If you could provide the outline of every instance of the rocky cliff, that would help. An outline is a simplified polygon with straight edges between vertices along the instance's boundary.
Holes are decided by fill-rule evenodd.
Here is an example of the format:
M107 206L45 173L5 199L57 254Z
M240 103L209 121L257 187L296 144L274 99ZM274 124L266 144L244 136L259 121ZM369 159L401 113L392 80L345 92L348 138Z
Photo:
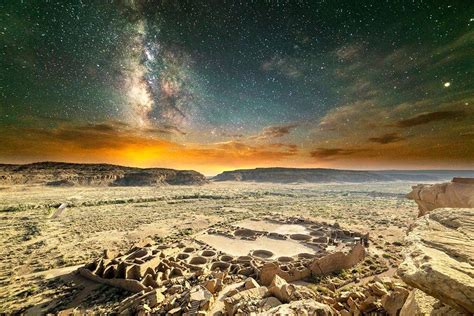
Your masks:
M474 179L470 178L455 178L449 183L443 183L431 185L422 184L412 187L412 191L407 196L408 198L413 200L418 204L419 210L418 216L422 216L437 208L445 207L470 208L474 208Z
M0 184L5 185L28 184L40 184L52 186L72 186L76 185L87 186L136 186L173 185L193 185L207 183L205 176L193 170L179 170L159 168L138 168L128 167L106 164L81 164L54 162L41 162L22 165L12 165L4 164L0 165Z
M398 273L404 282L427 293L463 313L470 315L474 314L474 246L471 239L474 234L474 208L439 208L417 219L412 230L408 235L407 240L408 246L404 255L405 259L398 269Z
M454 176L465 175L474 175L474 171L445 171L441 170L433 171L428 171L424 170L418 171L405 171L401 170L397 171L390 170L384 171L364 171L312 168L303 169L299 168L258 168L254 169L242 169L230 171L226 171L214 177L213 180L218 181L243 181L266 182L284 183L303 182L314 183L337 182L350 182L354 183L367 182L402 181L440 181L450 179Z

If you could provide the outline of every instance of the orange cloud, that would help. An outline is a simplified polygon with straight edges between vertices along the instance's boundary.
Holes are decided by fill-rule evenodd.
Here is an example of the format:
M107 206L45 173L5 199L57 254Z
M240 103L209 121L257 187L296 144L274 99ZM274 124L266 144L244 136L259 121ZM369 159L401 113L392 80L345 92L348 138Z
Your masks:
M148 129L136 131L125 125L110 122L101 124L73 125L61 125L51 129L13 127L0 135L0 142L7 144L0 149L0 156L7 162L24 162L46 160L85 162L101 162L146 167L164 167L184 169L196 169L205 173L216 173L224 169L245 167L274 165L296 154L295 148L290 145L283 146L267 145L254 146L235 141L209 144L181 144L163 139Z

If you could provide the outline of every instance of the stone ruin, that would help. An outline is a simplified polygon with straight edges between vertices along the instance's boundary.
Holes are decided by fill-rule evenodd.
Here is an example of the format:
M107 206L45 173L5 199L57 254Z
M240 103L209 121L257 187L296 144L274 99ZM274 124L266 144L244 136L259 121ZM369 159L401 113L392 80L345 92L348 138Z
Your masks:
M226 286L246 279L257 280L262 287L269 286L277 276L286 282L292 282L349 268L363 260L368 246L368 234L341 229L338 224L318 223L298 218L268 219L250 221L208 229L201 233L183 240L168 244L148 244L142 247L134 247L127 252L114 255L105 250L104 257L91 262L78 270L81 275L94 281L125 289L139 294L142 298L152 292L156 306L165 299L163 295L170 296L187 290L187 294L179 296L188 309L193 308L189 302L194 292L200 292L194 295L205 297L216 294ZM279 255L280 242L288 242L288 250L299 250L298 246L312 250L290 255ZM235 256L234 251L242 251L238 244L254 243L253 248L247 253ZM169 312L176 307L176 301L172 304L168 303L161 307L163 311ZM207 243L203 241L215 237L224 238L220 244ZM203 298L194 310L208 310L211 306L202 306ZM232 243L237 245L236 249L225 250ZM261 227L261 231L248 228ZM277 227L282 229L264 229ZM294 233L295 227L300 233Z

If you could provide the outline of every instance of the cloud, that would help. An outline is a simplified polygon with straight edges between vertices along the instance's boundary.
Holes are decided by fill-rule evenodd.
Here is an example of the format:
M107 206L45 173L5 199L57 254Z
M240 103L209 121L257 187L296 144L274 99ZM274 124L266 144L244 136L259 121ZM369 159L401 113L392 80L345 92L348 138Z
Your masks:
M276 164L298 154L296 145L290 144L266 144L254 145L243 142L235 141L205 144L201 143L180 143L164 139L154 130L146 130L133 128L119 122L104 122L96 124L63 124L52 128L0 126L0 143L6 145L0 147L0 156L3 162L26 162L47 160L81 162L103 162L123 165L195 169L207 172L213 172L231 168L261 166ZM175 128L169 128L171 133Z
M293 152L297 152L298 150L298 145L294 144L278 143L271 143L273 144L268 144L269 147L280 148L287 148L288 151Z
M291 133L292 130L296 128L299 125L294 123L292 124L280 125L274 126L270 126L266 127L257 135L250 136L249 139L262 140L263 140L282 137Z
M363 48L361 45L357 44L351 44L353 45L348 45L338 48L335 52L338 58L345 60L352 60L360 56L362 52Z
M333 148L318 148L315 150L310 152L310 156L313 158L324 159L333 159L342 156L347 156L363 151L363 149L353 149Z
M470 123L474 117L474 110L472 97L454 100L448 99L444 100L429 98L416 101L399 103L391 106L382 105L375 101L363 101L351 103L334 109L330 111L318 121L314 122L311 136L302 149L308 148L309 156L339 167L347 165L352 165L356 162L362 165L403 168L405 166L441 166L449 168L472 165L472 156L474 152L474 140ZM380 144L384 145L382 151Z
M296 60L293 58L287 58L276 56L266 61L261 65L261 69L266 72L273 71L282 75L289 78L294 79L301 77L303 74L301 62L302 61Z
M359 101L332 109L324 117L320 119L317 128L320 132L334 131L340 133L348 133L352 135L355 127L366 129L367 128L372 128L384 121L383 118L386 117L386 111L382 108L369 101Z
M181 135L183 136L187 134L186 132L179 128L175 126L171 125L163 125L163 126L147 128L143 129L143 132L151 134L151 135L156 134L166 134L170 135L172 134Z
M275 144L263 145L256 146L247 144L243 142L235 141L230 141L226 142L216 143L210 147L217 150L223 150L229 153L233 156L248 157L265 157L270 158L277 159L290 156L295 155L297 151L296 145L286 144ZM212 154L223 154L220 152L215 152Z
M368 139L371 142L373 142L381 144L386 144L398 142L405 139L405 138L396 133L388 133L378 137L372 137Z
M446 120L451 120L459 118L465 115L465 111L436 111L438 112L423 113L419 114L407 119L403 119L396 122L395 126L402 128L404 128L427 124L431 122Z
M240 133L229 133L224 131L220 133L222 137L231 138L242 138L244 135Z
M460 133L460 136L465 137L474 137L474 131L470 131L466 132Z

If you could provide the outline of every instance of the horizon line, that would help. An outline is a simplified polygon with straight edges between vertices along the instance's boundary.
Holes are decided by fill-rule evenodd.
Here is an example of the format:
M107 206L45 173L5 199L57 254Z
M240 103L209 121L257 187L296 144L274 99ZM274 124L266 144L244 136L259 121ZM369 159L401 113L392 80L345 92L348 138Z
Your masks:
M334 167L291 167L275 166L246 168L222 169L219 173L211 175L212 174L206 174L196 169L192 169L186 168L180 169L156 166L150 167L143 167L131 165L126 165L103 162L71 162L67 161L45 160L35 161L23 163L6 163L0 162L0 166L11 165L17 165L19 166L46 163L50 163L80 165L107 165L127 168L148 169L164 169L184 171L193 171L198 172L207 177L212 177L224 172L228 172L240 170L272 169L301 169L312 170L316 169L329 170L352 171L383 172L381 171L416 171L420 172L424 171L428 172L433 171L461 171L474 172L474 168L472 169L459 168L455 169L443 168L417 169L408 167L406 168L398 168L376 169L364 169L350 168L350 169Z

